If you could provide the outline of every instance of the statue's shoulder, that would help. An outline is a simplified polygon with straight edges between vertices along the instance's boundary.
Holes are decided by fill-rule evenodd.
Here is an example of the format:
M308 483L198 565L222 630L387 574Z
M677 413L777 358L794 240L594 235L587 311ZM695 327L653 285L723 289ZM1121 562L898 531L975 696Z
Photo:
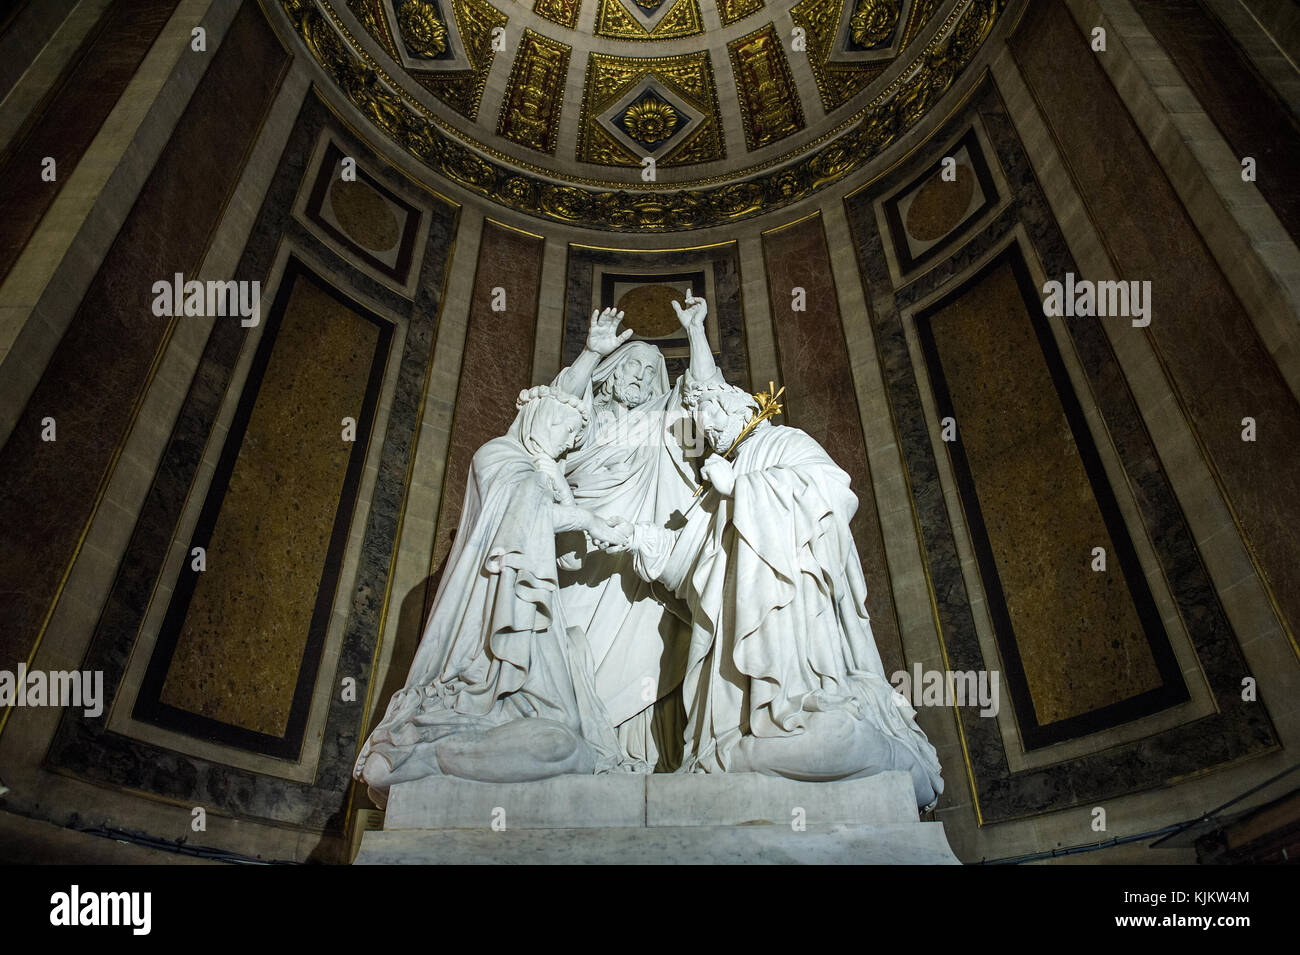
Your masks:
M763 428L754 436L766 432L768 453L778 456L780 466L828 466L839 469L835 461L821 444L809 434L799 428L773 423L769 427Z
M790 450L807 451L816 451L825 454L820 444L811 436L799 428L773 422L769 427L759 429L758 434L766 433L768 440L777 443Z
M520 442L507 434L489 440L480 446L473 455L471 463L472 469L480 472L486 469L493 470L511 461L527 462L528 455Z

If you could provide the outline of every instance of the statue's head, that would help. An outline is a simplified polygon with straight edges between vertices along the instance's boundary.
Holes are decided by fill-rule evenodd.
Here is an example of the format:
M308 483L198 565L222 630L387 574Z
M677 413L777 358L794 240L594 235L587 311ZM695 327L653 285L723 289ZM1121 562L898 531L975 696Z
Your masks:
M516 405L520 410L516 420L517 436L530 454L557 459L581 442L590 418L589 410L581 399L550 386L537 386L520 392Z
M611 400L629 409L635 408L668 391L666 366L658 348L645 342L629 342L614 351L597 369L592 379L597 396L605 400Z
M720 453L729 449L743 428L759 409L752 396L743 390L718 380L703 387L691 389L683 396L683 406L692 416L699 431L703 433L711 449Z

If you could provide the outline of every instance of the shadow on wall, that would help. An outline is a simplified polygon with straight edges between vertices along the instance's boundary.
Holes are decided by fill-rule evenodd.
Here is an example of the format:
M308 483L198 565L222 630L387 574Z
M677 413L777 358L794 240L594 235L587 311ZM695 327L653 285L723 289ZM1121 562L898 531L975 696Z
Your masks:
M385 677L371 697L371 708L365 728L366 734L381 721L391 699L403 686L421 639L436 594L447 565L445 558L435 572L422 580L408 592L401 602L393 649ZM377 808L366 791L366 786L354 782L360 796L355 805L359 808ZM447 548L449 555L457 532L453 530Z

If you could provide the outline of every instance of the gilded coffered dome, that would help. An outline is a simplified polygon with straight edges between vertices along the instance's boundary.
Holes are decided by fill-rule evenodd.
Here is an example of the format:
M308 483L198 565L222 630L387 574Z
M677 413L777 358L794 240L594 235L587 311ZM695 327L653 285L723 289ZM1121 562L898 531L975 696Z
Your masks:
M378 128L438 174L490 199L545 219L619 231L671 231L716 225L788 204L859 171L908 134L943 97L975 80L969 65L1012 0L384 0L278 0L291 25L338 89Z

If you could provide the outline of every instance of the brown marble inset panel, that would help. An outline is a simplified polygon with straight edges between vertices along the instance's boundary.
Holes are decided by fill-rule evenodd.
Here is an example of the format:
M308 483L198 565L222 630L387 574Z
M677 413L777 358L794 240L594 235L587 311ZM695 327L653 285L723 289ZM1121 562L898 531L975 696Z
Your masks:
M70 61L58 83L33 114L0 163L0 255L0 279L4 278L112 109L177 4L177 0L115 0ZM55 159L57 179L49 183L42 178L42 163L46 156Z
M152 284L177 272L194 275L289 60L256 4L247 2L237 16L161 155L0 455L0 578L6 582L0 594L0 660L7 665L28 658L98 500L98 490L133 419L135 406L148 382L155 356L166 337L170 320L152 315ZM57 441L41 441L41 420L48 416L57 419Z
M403 285L408 282L421 219L419 210L396 194L360 165L355 168L355 179L344 179L341 173L341 164L345 157L338 144L331 141L325 149L304 212L307 219L325 238L338 244L346 256Z
M954 416L960 449L972 486L960 489L970 518L976 509L991 552L992 575L997 577L1037 724L1049 724L1123 702L1160 687L1162 680L1112 538L1008 257L1003 257L967 288L918 324L918 333L938 360L932 374L941 414ZM1105 573L1091 569L1092 551L1102 546L1109 561Z
M381 372L380 327L308 278L295 278L260 381L249 381L256 394L226 487L217 489L221 501L205 545L207 568L196 580L159 697L165 705L275 738L285 735L336 524L336 513L352 510L343 488L353 459L366 453L362 441L365 400L376 363ZM357 441L342 441L342 418L357 421Z
M516 415L516 401L520 391L530 385L544 240L485 219L476 272L438 520L433 565L435 571L444 562L459 520L472 457L482 444L505 433ZM506 310L492 310L496 288L504 291Z
M882 539L856 394L821 217L817 214L791 225L763 234L763 248L782 384L786 385L784 423L799 428L820 442L836 463L849 475L860 504L851 525L868 585L868 613L887 674L902 669L904 661L892 598L890 578ZM802 288L806 296L806 311L794 311L792 289ZM766 381L755 385L765 389Z
M1149 335L1241 525L1242 530L1293 632L1300 627L1300 510L1300 410L1272 358L1068 10L1057 0L1031 4L1010 45L1122 279L1152 281L1153 315L1150 328L1123 332ZM1254 443L1241 441L1243 416L1257 419L1259 439Z

